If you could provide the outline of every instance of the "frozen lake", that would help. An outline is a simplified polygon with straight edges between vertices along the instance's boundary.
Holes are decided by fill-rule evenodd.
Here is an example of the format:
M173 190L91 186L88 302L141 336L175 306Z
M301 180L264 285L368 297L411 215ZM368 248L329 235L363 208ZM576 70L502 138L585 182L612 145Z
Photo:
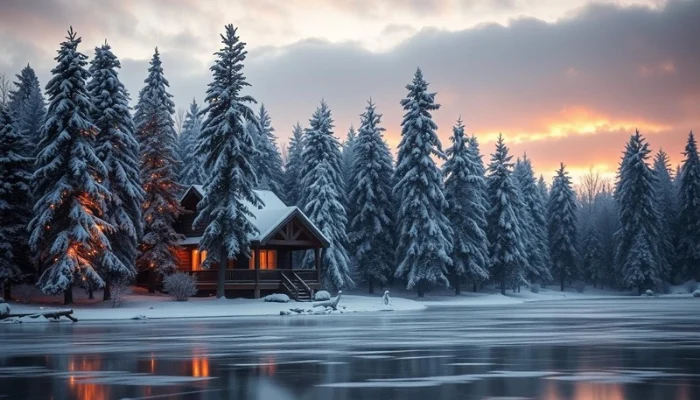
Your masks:
M290 399L377 399L436 400L440 399L653 400L688 400L700 398L700 301L692 299L633 299L548 302L480 308L446 307L419 312L393 312L327 316L240 318L224 320L137 321L114 323L63 323L0 325L0 399L237 399L285 400Z

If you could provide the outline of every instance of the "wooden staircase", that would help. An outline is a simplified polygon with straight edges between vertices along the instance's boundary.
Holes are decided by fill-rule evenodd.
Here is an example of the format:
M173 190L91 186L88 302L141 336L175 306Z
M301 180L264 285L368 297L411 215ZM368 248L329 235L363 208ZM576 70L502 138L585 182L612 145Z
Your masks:
M285 293L295 300L297 301L304 302L312 301L312 291L308 285L296 273L293 272L289 273L281 273L282 278L281 287Z

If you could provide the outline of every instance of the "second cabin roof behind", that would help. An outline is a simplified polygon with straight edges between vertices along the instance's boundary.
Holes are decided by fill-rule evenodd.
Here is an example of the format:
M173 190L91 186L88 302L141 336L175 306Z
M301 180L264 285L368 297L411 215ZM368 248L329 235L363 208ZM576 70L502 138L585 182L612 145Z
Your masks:
M250 221L257 229L258 233L249 237L250 241L264 245L271 241L278 242L286 237L283 231L287 225L300 225L306 230L324 247L328 247L330 243L328 239L306 216L298 207L285 205L271 190L254 190L264 205L260 209L245 201L244 202L253 216ZM203 232L203 227L194 228L185 226L192 223L196 214L196 206L205 193L202 185L191 185L181 197L180 202L188 215L181 219L176 230L188 236L180 245L188 245L198 244Z

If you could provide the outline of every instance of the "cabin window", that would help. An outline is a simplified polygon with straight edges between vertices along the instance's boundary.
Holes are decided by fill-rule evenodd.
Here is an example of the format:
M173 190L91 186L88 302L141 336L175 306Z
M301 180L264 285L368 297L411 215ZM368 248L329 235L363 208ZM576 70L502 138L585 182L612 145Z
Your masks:
M260 256L260 270L272 270L277 269L277 250L268 250L262 249L259 250ZM255 269L255 251L253 251L250 258L249 263L249 269Z
M207 255L207 251L205 250L201 251L197 249L193 249L191 252L191 270L194 271L198 271L202 270L202 264L206 259Z

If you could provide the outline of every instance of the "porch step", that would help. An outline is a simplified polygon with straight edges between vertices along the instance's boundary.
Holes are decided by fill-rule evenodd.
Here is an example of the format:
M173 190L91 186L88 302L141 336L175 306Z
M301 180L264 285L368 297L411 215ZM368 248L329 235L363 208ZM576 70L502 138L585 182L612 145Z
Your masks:
M312 300L311 294L308 288L307 290L308 286L298 275L294 274L291 276L283 275L281 287L284 291L289 296L297 301L304 302L308 302Z

